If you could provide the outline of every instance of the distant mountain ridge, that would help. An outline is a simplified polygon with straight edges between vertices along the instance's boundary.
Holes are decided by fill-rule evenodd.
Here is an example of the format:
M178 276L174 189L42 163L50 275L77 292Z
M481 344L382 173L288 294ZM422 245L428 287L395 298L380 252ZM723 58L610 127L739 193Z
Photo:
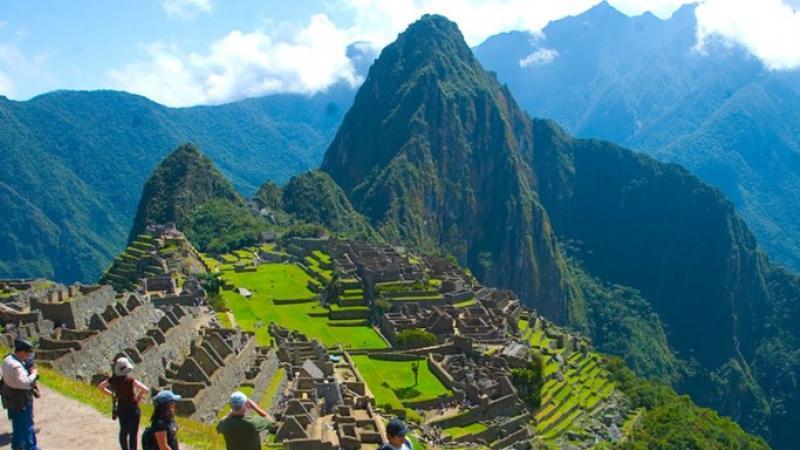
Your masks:
M309 97L298 95L276 95L224 105L186 108L168 108L136 95L110 91L81 92L57 91L21 103L0 98L0 171L3 175L0 188L0 210L15 211L0 227L0 277L47 277L62 281L93 281L124 246L145 178L166 153L187 140L199 144L242 193L251 194L267 178L283 184L293 175L315 168L352 100L353 92L349 86L335 86L325 93Z
M800 71L769 71L743 48L727 46L711 40L702 54L695 49L697 25L693 5L684 5L665 21L649 13L630 18L604 2L581 14L551 22L537 38L521 31L492 36L474 50L484 67L497 73L500 81L507 84L522 106L533 116L554 119L578 136L606 139L653 155L661 160L680 163L708 183L720 188L733 203L773 260L800 269L800 211L793 206L800 193L800 88Z

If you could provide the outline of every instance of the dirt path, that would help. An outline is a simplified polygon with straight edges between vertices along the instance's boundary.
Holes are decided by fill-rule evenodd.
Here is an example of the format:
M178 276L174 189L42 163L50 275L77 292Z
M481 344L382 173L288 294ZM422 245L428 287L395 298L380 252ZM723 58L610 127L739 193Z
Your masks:
M44 386L41 386L42 397L35 402L34 409L38 443L42 450L116 450L120 448L117 442L118 426L116 421L111 420L110 415L104 415L91 407L57 393ZM11 425L3 409L0 419L0 449L10 449ZM192 450L185 446L181 445L181 450Z

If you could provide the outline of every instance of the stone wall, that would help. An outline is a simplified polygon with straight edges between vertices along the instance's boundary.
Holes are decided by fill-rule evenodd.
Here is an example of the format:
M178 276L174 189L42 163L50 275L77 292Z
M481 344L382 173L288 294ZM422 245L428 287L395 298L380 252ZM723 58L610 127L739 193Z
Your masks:
M518 402L518 396L514 395L508 395L492 401L487 404L473 408L464 413L431 421L429 425L445 428L468 425L472 423L491 419L502 416L514 416L523 410Z
M107 306L112 305L117 302L113 288L109 285L102 286L80 287L80 292L72 298L67 298L62 301L51 301L52 299L43 299L32 297L30 308L40 310L44 319L52 320L56 324L63 323L66 328L79 329L85 329L89 324L90 319L95 313L99 313L105 310Z
M173 364L180 364L189 350L192 341L197 335L197 327L204 323L203 318L198 312L176 307L160 309L145 301L137 305L133 301L128 314L102 324L106 327L103 331L95 330L75 331L66 329L61 331L60 339L43 339L40 343L39 359L70 377L78 379L89 380L100 374L106 376L111 374L111 365L116 358L125 355L135 364L134 376L150 387L158 387L165 376L167 367ZM66 353L49 355L45 347L56 349L69 348Z
M224 406L232 392L238 389L241 384L247 380L247 372L253 365L257 357L255 336L251 333L243 333L247 338L246 344L240 349L225 348L225 343L220 344L220 339L213 335L223 333L238 333L237 331L221 329L206 330L202 344L193 347L191 354L179 371L177 379L173 383L173 390L184 397L178 404L178 413L199 421L209 423L215 420L219 409Z
M272 399L263 399L261 398L271 383L274 377L277 376L280 366L280 362L277 357L277 353L274 349L270 348L266 354L258 369L258 372L252 381L253 385L253 399L259 399L260 404L272 404ZM265 403L264 400L269 400L269 403Z
M40 360L48 360L51 354L48 350L53 351L55 358L49 361L50 365L69 377L84 380L91 380L94 375L100 373L108 373L112 363L116 356L136 344L137 339L144 337L148 329L154 325L161 317L161 313L149 303L143 303L136 305L132 310L128 310L126 306L120 303L119 307L121 314L117 317L104 323L105 330L95 329L93 335L81 340L73 339L80 336L63 336L67 339L53 339L41 338L40 343L42 351L38 351ZM60 349L72 349L61 356L57 356Z

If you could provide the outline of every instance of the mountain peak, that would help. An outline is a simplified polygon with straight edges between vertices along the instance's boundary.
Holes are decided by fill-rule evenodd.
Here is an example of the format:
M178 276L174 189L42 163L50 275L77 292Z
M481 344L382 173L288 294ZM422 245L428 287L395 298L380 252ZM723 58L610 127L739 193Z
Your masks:
M410 25L394 42L385 48L371 69L323 160L322 170L330 175L349 197L351 204L386 238L429 250L441 249L469 267L482 281L513 289L525 300L559 321L565 320L567 295L563 288L560 257L545 213L532 191L533 173L525 161L532 151L531 123L505 89L480 65L455 24L442 16L427 15Z
M145 184L129 239L132 240L145 229L148 224L174 222L181 228L186 225L191 214L199 206L211 199L222 199L240 204L242 200L231 184L216 168L211 160L203 154L195 144L186 143L179 146L165 157L156 167Z
M463 60L473 64L478 64L457 25L442 15L426 14L408 26L406 30L399 34L397 40L385 48L379 59L396 65L399 57L411 70L424 66L434 60Z

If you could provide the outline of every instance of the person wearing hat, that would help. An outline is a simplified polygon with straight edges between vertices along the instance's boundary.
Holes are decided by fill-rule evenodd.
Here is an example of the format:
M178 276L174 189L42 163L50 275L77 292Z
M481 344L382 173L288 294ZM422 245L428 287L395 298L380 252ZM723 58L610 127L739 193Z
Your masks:
M383 445L379 450L412 450L413 446L406 436L409 432L409 429L403 421L399 419L393 419L386 425L386 431L388 442Z
M143 450L179 450L179 446L177 438L178 428L175 418L175 412L177 403L182 397L173 393L171 390L161 390L154 398L154 411L152 416L150 425L143 434L142 439L142 444Z
M113 368L113 376L100 383L98 387L102 392L114 398L113 417L119 420L120 429L119 434L119 441L122 450L137 450L138 432L141 414L139 404L144 395L150 391L148 387L130 375L134 366L127 357L119 357L115 362Z
M26 340L14 340L14 352L4 358L2 366L2 387L1 392L3 405L8 411L8 416L12 423L13 435L11 445L12 450L39 450L34 430L33 413L33 400L37 390L36 382L39 376L38 372L33 363L33 345Z
M229 403L232 411L216 427L217 432L223 435L227 450L261 450L260 432L267 430L274 418L256 403L249 399L244 393L237 391L232 394ZM246 414L251 410L257 414Z

